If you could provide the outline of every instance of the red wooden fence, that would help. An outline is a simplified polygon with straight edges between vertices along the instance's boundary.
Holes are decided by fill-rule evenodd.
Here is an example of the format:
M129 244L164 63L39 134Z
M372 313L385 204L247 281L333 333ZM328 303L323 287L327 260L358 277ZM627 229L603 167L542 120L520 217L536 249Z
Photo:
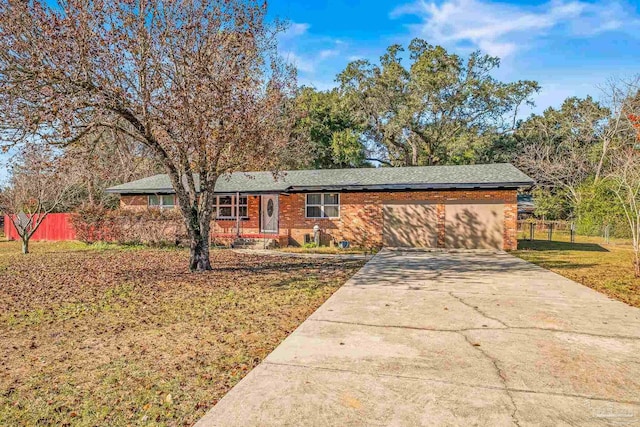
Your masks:
M50 213L43 221L30 240L40 240L55 241L76 240L76 233L71 223L71 214L67 213ZM7 239L12 240L19 240L20 238L10 218L5 215L4 222L4 233Z

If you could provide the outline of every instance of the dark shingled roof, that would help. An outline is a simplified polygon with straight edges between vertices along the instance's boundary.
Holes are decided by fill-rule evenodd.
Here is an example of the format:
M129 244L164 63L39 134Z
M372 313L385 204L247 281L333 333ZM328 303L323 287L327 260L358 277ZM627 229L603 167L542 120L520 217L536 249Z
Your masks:
M379 190L407 190L485 188L513 188L528 187L533 184L533 180L511 164L486 164L478 165L364 168L283 171L276 177L270 172L238 172L218 178L215 189L215 193L257 193L280 192L321 191L332 190L336 191ZM168 175L161 174L116 186L106 189L110 193L137 194L174 193Z

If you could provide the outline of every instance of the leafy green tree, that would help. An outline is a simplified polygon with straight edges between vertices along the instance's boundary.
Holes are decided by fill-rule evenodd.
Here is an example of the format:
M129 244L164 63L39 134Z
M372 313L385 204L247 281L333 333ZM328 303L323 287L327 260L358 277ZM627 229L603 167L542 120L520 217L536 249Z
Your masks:
M570 213L570 207L567 202L567 198L565 193L561 191L557 192L550 191L549 189L538 188L533 191L533 195L535 206L535 214L537 217L541 217L547 220L554 220L567 219Z
M364 135L372 144L374 158L394 166L405 165L428 165L454 163L474 163L479 147L486 146L496 134L503 133L513 128L518 107L529 100L531 95L540 88L534 81L501 82L491 77L491 72L499 66L499 59L474 52L465 61L457 55L448 53L443 47L431 45L420 39L414 39L408 47L410 64L407 68L401 63L404 50L401 45L391 45L380 59L380 65L364 60L352 61L338 77L340 91L351 110L363 127Z
M480 146L475 151L475 157L476 163L503 163L514 162L520 153L521 145L511 132L504 134L494 135L487 143Z
M299 92L296 99L296 111L299 116L295 128L300 137L308 141L311 148L310 159L310 166L314 168L336 168L359 167L367 165L365 150L361 136L361 130L350 113L344 106L340 95L337 90L327 91L317 91L313 88L303 87Z
M613 184L609 179L596 181L595 183L592 177L583 183L580 188L580 203L576 208L576 213L578 233L589 235L601 235L605 227L610 226L610 236L621 237L629 237L628 228L622 206L617 202Z

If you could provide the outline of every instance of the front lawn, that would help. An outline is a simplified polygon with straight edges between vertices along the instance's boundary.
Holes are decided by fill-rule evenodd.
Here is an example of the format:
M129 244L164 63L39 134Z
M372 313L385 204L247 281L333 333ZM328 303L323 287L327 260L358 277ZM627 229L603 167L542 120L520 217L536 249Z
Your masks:
M193 275L187 271L187 251L105 246L89 246L78 243L32 243L32 254L21 256L16 242L0 242L0 425L191 425L197 420L324 301L362 265L363 261L262 256L215 250L212 255L213 272Z
M518 242L518 249L513 254L525 260L541 266L633 306L640 307L640 279L636 279L633 274L632 255L631 246L619 244L604 245L600 243L602 239L592 238L584 238L580 236L579 243L557 242L551 242L539 240L530 241L522 240Z

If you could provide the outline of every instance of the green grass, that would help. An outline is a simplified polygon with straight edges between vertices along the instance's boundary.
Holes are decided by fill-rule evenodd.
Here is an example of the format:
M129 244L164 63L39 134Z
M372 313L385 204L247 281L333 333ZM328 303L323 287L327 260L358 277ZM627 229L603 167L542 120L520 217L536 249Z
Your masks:
M29 243L30 253L38 254L60 252L83 251L97 251L116 250L121 251L147 249L145 245L121 245L113 243L99 242L89 244L77 241L59 241L53 242L33 241ZM0 240L0 258L4 255L17 255L20 251L20 242L14 241Z
M602 238L577 236L577 243L570 243L566 241L556 241L550 242L542 240L519 240L518 245L519 250L512 253L523 259L553 271L626 303L633 306L640 307L640 279L634 277L632 260L633 256L631 247L622 241L617 241L613 244L604 245Z
M34 425L113 426L137 425L172 426L193 424L304 320L362 265L363 261L265 256L224 251L211 252L214 271L194 274L188 271L188 251L83 244L74 242L54 243L33 242L33 253L22 255L17 242L1 242L0 248L0 321L0 426Z

